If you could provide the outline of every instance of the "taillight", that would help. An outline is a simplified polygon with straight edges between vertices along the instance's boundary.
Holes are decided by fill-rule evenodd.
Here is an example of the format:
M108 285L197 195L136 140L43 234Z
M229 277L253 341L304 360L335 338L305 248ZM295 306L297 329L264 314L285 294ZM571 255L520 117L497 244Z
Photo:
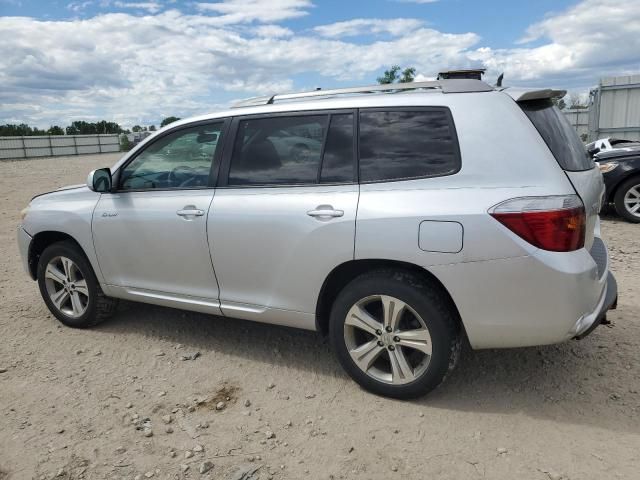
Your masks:
M584 246L586 226L586 216L583 204L579 197L575 195L565 196L531 197L514 198L501 203L491 209L489 213L497 220L516 234L534 246L548 251L563 252L578 250Z

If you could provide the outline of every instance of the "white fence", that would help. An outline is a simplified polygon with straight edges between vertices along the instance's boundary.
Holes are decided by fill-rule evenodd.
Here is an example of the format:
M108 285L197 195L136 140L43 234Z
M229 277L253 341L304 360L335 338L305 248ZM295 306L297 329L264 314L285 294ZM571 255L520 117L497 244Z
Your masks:
M564 109L563 112L567 117L572 125L576 130L578 134L582 139L586 141L589 136L589 108L584 108L582 109Z
M6 136L0 137L0 160L7 159L19 159L41 157L116 152L120 151L119 134L97 134L95 135L21 136Z
M613 137L631 140L640 140L640 74L617 77L609 77L601 79L599 86L590 92L591 100L589 126L590 136L592 140L603 137Z

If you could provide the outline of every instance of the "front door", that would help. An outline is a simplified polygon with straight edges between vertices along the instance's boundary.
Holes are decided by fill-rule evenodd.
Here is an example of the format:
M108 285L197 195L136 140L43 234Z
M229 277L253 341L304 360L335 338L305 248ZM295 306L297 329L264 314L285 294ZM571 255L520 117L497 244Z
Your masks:
M218 287L212 264L206 230L207 217L214 194L211 172L215 170L223 127L222 121L179 128L160 137L151 143L120 170L115 177L117 183L114 193L102 194L93 215L93 236L99 264L107 284L126 289L127 293L141 296L140 300L152 300L168 294L176 301L218 300Z
M232 130L237 131L232 153L226 152L221 187L217 188L208 222L208 234L221 290L221 309L227 315L313 329L316 303L324 280L335 266L353 259L356 214L359 191L355 175L353 131L354 115L352 111L330 113L318 112L242 118L235 121Z

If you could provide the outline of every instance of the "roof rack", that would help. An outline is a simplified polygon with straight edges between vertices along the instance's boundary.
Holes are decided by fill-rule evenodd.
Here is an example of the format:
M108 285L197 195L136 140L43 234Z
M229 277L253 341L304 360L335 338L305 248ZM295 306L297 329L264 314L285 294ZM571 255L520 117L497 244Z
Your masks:
M325 90L319 89L305 92L278 94L250 98L239 102L233 105L234 108L273 104L277 101L281 101L305 99L315 97L325 97L352 94L391 93L408 90L427 89L439 89L444 93L460 93L485 92L494 90L495 89L483 81L471 79L449 79L443 80L376 85Z

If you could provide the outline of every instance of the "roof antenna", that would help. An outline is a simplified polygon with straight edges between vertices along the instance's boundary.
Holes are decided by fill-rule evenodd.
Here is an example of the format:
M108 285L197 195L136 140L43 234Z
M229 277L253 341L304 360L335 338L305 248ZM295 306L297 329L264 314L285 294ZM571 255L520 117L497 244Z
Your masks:
M504 75L504 72L499 75L499 76L496 83L496 87L502 87L502 83Z

